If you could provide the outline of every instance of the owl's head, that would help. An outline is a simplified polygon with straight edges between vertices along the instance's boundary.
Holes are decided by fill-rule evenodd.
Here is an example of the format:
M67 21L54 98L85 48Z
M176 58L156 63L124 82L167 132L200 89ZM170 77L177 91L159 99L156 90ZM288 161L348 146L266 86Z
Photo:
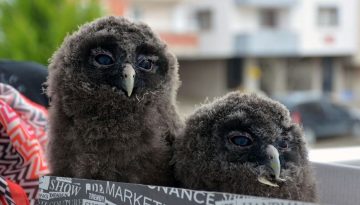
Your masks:
M251 187L257 186L271 189L267 185L261 184L258 179L262 177L280 186L300 180L302 167L307 167L307 153L303 137L299 126L292 123L288 110L281 104L268 98L250 94L242 94L235 92L201 107L187 120L185 129L176 145L176 159L177 175L181 178L185 176L196 175L197 179L185 180L188 186L211 190L237 192L245 194L255 194Z
M51 71L50 76L55 75L60 87L69 82L73 81L76 85L71 86L86 91L96 93L110 90L115 93L114 98L119 97L129 100L137 98L138 100L151 96L155 93L170 93L178 88L177 59L168 51L167 47L152 31L147 25L140 23L133 23L121 17L114 17L112 16L99 19L84 25L77 31L67 37L60 48L53 56L49 67Z

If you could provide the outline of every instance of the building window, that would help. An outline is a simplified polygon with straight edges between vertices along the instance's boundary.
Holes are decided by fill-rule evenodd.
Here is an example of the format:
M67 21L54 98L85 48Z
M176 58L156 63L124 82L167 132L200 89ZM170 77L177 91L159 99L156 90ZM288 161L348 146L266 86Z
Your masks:
M326 7L322 6L318 8L318 25L321 27L335 27L337 26L339 22L338 21L339 16L337 7Z
M278 16L279 14L278 10L274 9L260 9L260 26L266 28L277 28L279 25L279 20Z
M207 31L211 29L212 27L212 12L208 9L204 10L200 10L196 12L196 15L197 25L200 31Z

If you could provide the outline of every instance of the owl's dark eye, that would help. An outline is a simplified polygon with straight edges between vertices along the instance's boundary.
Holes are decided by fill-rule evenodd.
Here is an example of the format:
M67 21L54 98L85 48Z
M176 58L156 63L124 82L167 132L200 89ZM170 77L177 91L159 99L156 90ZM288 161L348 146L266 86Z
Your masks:
M247 137L243 136L237 136L233 137L230 139L233 144L240 146L248 146L252 144L252 140Z
M279 148L283 149L287 149L289 147L289 143L288 140L284 139L278 142L278 144Z
M111 56L110 56L106 54L100 54L96 56L95 55L95 60L98 64L103 65L111 65L115 62L114 61Z
M140 56L138 59L137 63L137 67L141 68L141 69L149 71L153 68L153 64L152 60L147 58L144 56Z
M234 134L230 134L229 139L232 144L243 147L249 146L253 144L253 141L248 134L244 133L232 133Z

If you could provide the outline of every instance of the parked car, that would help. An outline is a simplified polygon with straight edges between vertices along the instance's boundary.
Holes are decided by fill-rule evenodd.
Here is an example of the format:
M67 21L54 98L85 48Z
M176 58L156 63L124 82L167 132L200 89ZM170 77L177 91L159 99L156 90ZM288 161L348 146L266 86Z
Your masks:
M328 97L324 95L309 93L295 93L284 97L275 98L284 104L290 111L293 121L303 126L306 138L310 144L315 142L317 138L322 138L334 136L340 136L347 135L360 136L360 116L359 112L353 108L348 107L335 102Z

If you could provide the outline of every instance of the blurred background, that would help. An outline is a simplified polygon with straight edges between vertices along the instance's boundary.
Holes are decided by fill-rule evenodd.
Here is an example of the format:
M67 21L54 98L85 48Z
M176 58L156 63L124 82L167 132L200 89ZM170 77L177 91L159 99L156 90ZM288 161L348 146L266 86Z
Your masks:
M293 120L303 125L308 141L314 148L360 146L360 21L360 2L356 0L198 0L40 0L33 1L25 0L0 0L0 58L25 61L33 61L46 66L51 55L61 43L65 35L77 29L78 25L104 15L124 16L136 21L141 21L150 25L169 46L179 59L181 86L178 99L181 113L185 116L192 112L200 103L223 95L230 91L237 90L260 93L281 101L290 109ZM0 81L16 84L16 79L10 79L0 74Z

